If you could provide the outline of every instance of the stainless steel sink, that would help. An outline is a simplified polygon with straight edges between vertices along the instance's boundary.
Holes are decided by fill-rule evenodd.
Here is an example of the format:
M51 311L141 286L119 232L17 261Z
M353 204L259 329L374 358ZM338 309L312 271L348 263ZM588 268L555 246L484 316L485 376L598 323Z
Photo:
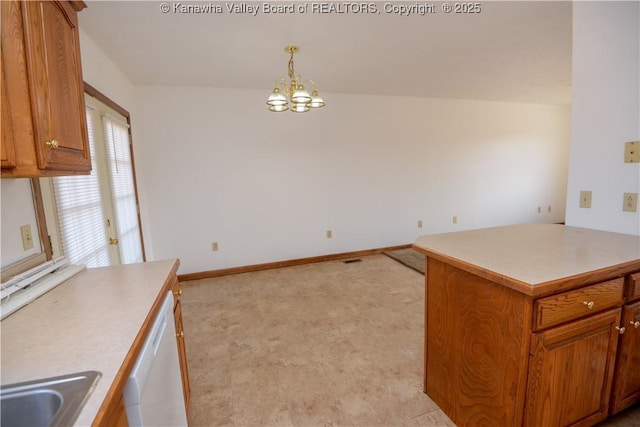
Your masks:
M95 371L87 371L67 375L2 386L0 390L0 399L1 403L0 414L0 425L13 427L60 426L67 426L73 424L86 400L95 387L102 373Z

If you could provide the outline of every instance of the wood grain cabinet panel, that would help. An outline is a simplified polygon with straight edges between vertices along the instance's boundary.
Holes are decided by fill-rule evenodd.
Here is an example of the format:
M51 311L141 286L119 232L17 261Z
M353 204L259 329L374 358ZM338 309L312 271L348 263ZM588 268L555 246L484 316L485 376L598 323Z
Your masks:
M185 403L185 409L188 411L190 403L190 386L188 370L186 346L182 314L181 301L182 292L180 284L176 276L171 285L171 289L174 299L174 312L175 326L178 350L182 381L184 399Z
M482 425L511 426L521 425L527 372L531 311L529 300L525 295L432 258L428 258L426 295L425 386L425 392L459 425L478 426Z
M620 322L620 309L613 309L603 313L538 333L532 336L525 420L524 426L591 426L607 417L616 350L619 334L616 328Z
M9 104L7 101L7 91L4 67L4 60L0 56L1 82L1 92L0 97L6 101L1 103L1 113L2 139L0 142L0 161L1 167L15 167L14 140L12 125L9 113Z
M181 305L179 300L175 307L174 312L175 323L177 338L178 352L180 364L182 380L185 408L188 411L190 403L190 385L188 372L186 348L182 316Z
M2 125L3 141L7 138L5 132L12 131L15 151L15 164L3 163L2 177L31 177L76 174L87 174L91 169L84 100L84 86L81 69L77 12L86 6L83 2L51 1L11 1L2 1L2 53L5 76L2 105L7 110L9 127Z
M623 302L624 278L618 278L612 280L563 293L540 299L536 301L534 311L535 315L534 322L534 330L540 330L566 322L584 317L617 306L621 306Z
M617 358L616 369L613 386L613 395L611 405L611 413L614 414L640 401L640 301L627 306L623 309L622 324L625 328L625 333L620 336Z

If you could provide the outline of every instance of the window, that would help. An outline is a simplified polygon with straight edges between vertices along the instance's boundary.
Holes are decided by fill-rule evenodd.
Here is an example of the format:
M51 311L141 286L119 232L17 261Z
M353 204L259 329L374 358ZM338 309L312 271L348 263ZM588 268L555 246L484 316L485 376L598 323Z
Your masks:
M87 124L91 154L92 170L90 175L67 176L50 178L48 185L42 185L48 229L51 237L53 256L65 255L72 264L84 264L88 267L96 267L139 262L145 261L140 229L136 188L128 119L119 112L97 99L87 95L85 99Z
M112 202L116 231L119 241L118 245L121 264L133 263L142 261L141 241L138 220L138 207L134 182L133 170L128 123L106 116L102 116L106 143Z

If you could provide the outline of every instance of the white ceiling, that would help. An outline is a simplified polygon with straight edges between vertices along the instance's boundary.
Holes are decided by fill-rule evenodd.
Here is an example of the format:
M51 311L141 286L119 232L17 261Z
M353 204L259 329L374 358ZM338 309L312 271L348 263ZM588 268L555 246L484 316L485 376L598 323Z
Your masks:
M384 12L385 4L426 4L413 2L374 2L380 14L320 14L316 13L272 14L230 14L226 9L227 4L241 5L240 1L216 2L181 2L181 4L219 5L225 8L222 14L200 14L162 13L159 1L88 1L88 8L80 13L80 26L124 72L134 84L260 89L268 95L277 76L286 76L288 57L283 48L291 43L300 46L301 50L295 57L296 72L316 81L321 92L493 100L568 105L571 97L571 44L572 8L570 2L546 1L482 1L480 14L442 13L442 2L433 2L436 13L426 15L401 16ZM243 2L260 7L264 2ZM167 1L171 9L179 2Z

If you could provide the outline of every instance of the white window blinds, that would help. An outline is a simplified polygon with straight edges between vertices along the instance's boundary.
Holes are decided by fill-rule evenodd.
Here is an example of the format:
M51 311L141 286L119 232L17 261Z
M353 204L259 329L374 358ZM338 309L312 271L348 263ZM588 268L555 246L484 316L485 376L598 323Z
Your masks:
M54 178L53 184L63 249L66 256L72 264L84 264L88 267L110 266L110 259L107 234L103 220L102 202L95 157L95 142L93 134L94 124L92 118L91 110L87 108L87 121L91 158L93 168L90 175L67 176Z
M53 179L53 185L62 251L72 263L94 267L143 262L144 260L138 214L129 128L126 118L94 98L86 97L87 127L91 154L92 172L87 176L57 177Z
M133 165L131 155L128 124L117 119L104 115L102 119L104 128L107 157L111 187L111 195L115 218L115 223L119 244L120 260L123 264L139 262L143 261L139 226L137 221L138 215L133 173Z

